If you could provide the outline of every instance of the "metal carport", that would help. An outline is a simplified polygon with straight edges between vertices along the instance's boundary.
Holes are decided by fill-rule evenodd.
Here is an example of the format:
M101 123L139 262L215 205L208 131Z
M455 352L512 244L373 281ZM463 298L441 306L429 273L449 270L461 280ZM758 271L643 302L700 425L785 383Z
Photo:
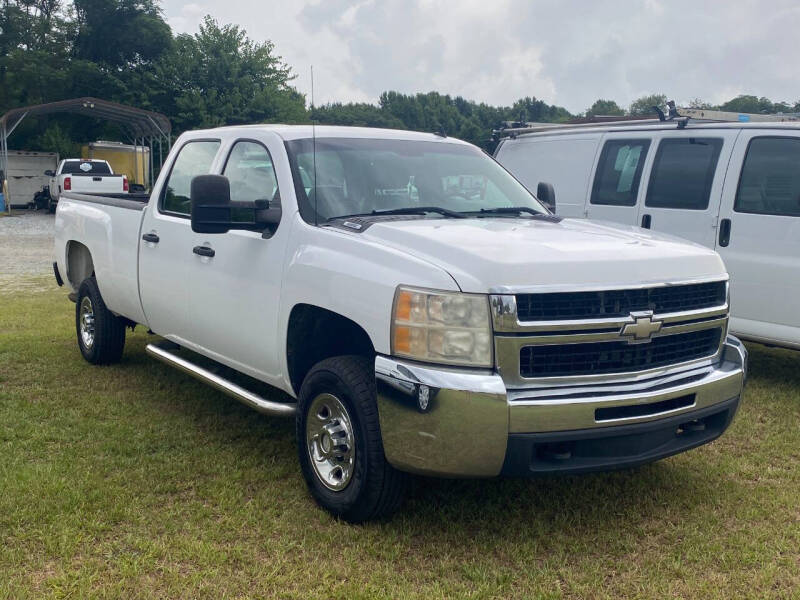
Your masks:
M49 114L70 113L118 123L134 146L140 145L149 147L149 188L153 183L154 171L153 167L155 146L157 141L159 169L163 163L164 153L162 143L168 152L171 146L171 125L169 119L163 114L90 97L84 97L50 103L17 108L8 111L0 117L0 169L6 179L5 183L8 196L12 194L7 180L8 168L8 138L26 117ZM6 205L11 206L10 198L6 197Z

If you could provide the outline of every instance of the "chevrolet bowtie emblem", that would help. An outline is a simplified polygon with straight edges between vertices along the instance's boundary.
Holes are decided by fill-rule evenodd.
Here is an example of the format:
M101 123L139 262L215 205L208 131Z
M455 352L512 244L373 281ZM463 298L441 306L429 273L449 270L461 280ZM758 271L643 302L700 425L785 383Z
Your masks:
M663 325L663 321L659 321L653 320L653 315L652 311L646 311L644 312L632 312L630 316L633 322L625 324L622 328L620 335L629 338L629 343L633 343L649 341L655 333L659 332Z

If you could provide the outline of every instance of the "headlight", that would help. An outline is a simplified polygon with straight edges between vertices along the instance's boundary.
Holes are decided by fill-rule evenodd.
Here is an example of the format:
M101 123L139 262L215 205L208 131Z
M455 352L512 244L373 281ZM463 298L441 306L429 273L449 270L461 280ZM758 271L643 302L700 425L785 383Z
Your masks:
M395 295L391 334L393 355L429 362L487 367L492 367L492 340L488 296L455 292L438 292L402 287L398 287Z

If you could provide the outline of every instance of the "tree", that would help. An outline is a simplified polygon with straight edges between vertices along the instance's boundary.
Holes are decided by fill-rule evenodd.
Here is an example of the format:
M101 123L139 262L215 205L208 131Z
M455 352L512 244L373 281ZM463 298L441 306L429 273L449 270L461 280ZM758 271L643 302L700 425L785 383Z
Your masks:
M81 59L91 61L112 69L124 68L128 69L151 63L168 50L172 42L172 34L169 26L164 20L158 7L153 0L74 0L76 34L74 44L74 57Z
M157 65L148 85L158 93L161 110L171 116L178 130L232 124L277 121L295 122L307 120L304 96L289 85L294 78L290 67L275 55L272 42L257 43L249 39L244 30L234 25L221 26L208 15L196 35L177 35L173 49L164 55Z
M380 107L366 103L333 103L320 107L315 107L310 116L311 120L324 124L355 126L406 129L404 123L392 115L383 111Z
M620 116L624 115L624 111L614 100L597 99L594 103L586 112L586 116Z
M690 100L688 104L689 108L706 110L710 110L714 109L714 106L706 102L699 98L695 98Z
M797 108L785 102L773 102L765 97L757 97L753 95L740 95L735 98L721 105L720 110L745 113L768 114L792 112Z
M663 94L653 94L641 97L634 101L629 108L629 114L634 116L649 115L655 115L655 111L652 107L657 106L666 112L666 108L667 96Z

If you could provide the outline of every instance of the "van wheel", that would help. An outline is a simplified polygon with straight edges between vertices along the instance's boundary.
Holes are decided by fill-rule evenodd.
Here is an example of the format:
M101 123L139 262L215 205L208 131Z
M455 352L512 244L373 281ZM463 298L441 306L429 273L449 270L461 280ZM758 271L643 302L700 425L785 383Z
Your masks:
M320 505L334 515L353 523L357 523L390 515L399 507L404 497L408 476L389 465L384 454L378 418L374 372L370 360L360 356L343 356L324 360L313 367L303 382L299 395L296 425L300 466L311 493Z
M80 284L76 305L76 330L79 349L85 360L93 364L109 364L119 362L122 356L125 340L125 325L123 321L108 310L103 300L94 277L89 277Z

